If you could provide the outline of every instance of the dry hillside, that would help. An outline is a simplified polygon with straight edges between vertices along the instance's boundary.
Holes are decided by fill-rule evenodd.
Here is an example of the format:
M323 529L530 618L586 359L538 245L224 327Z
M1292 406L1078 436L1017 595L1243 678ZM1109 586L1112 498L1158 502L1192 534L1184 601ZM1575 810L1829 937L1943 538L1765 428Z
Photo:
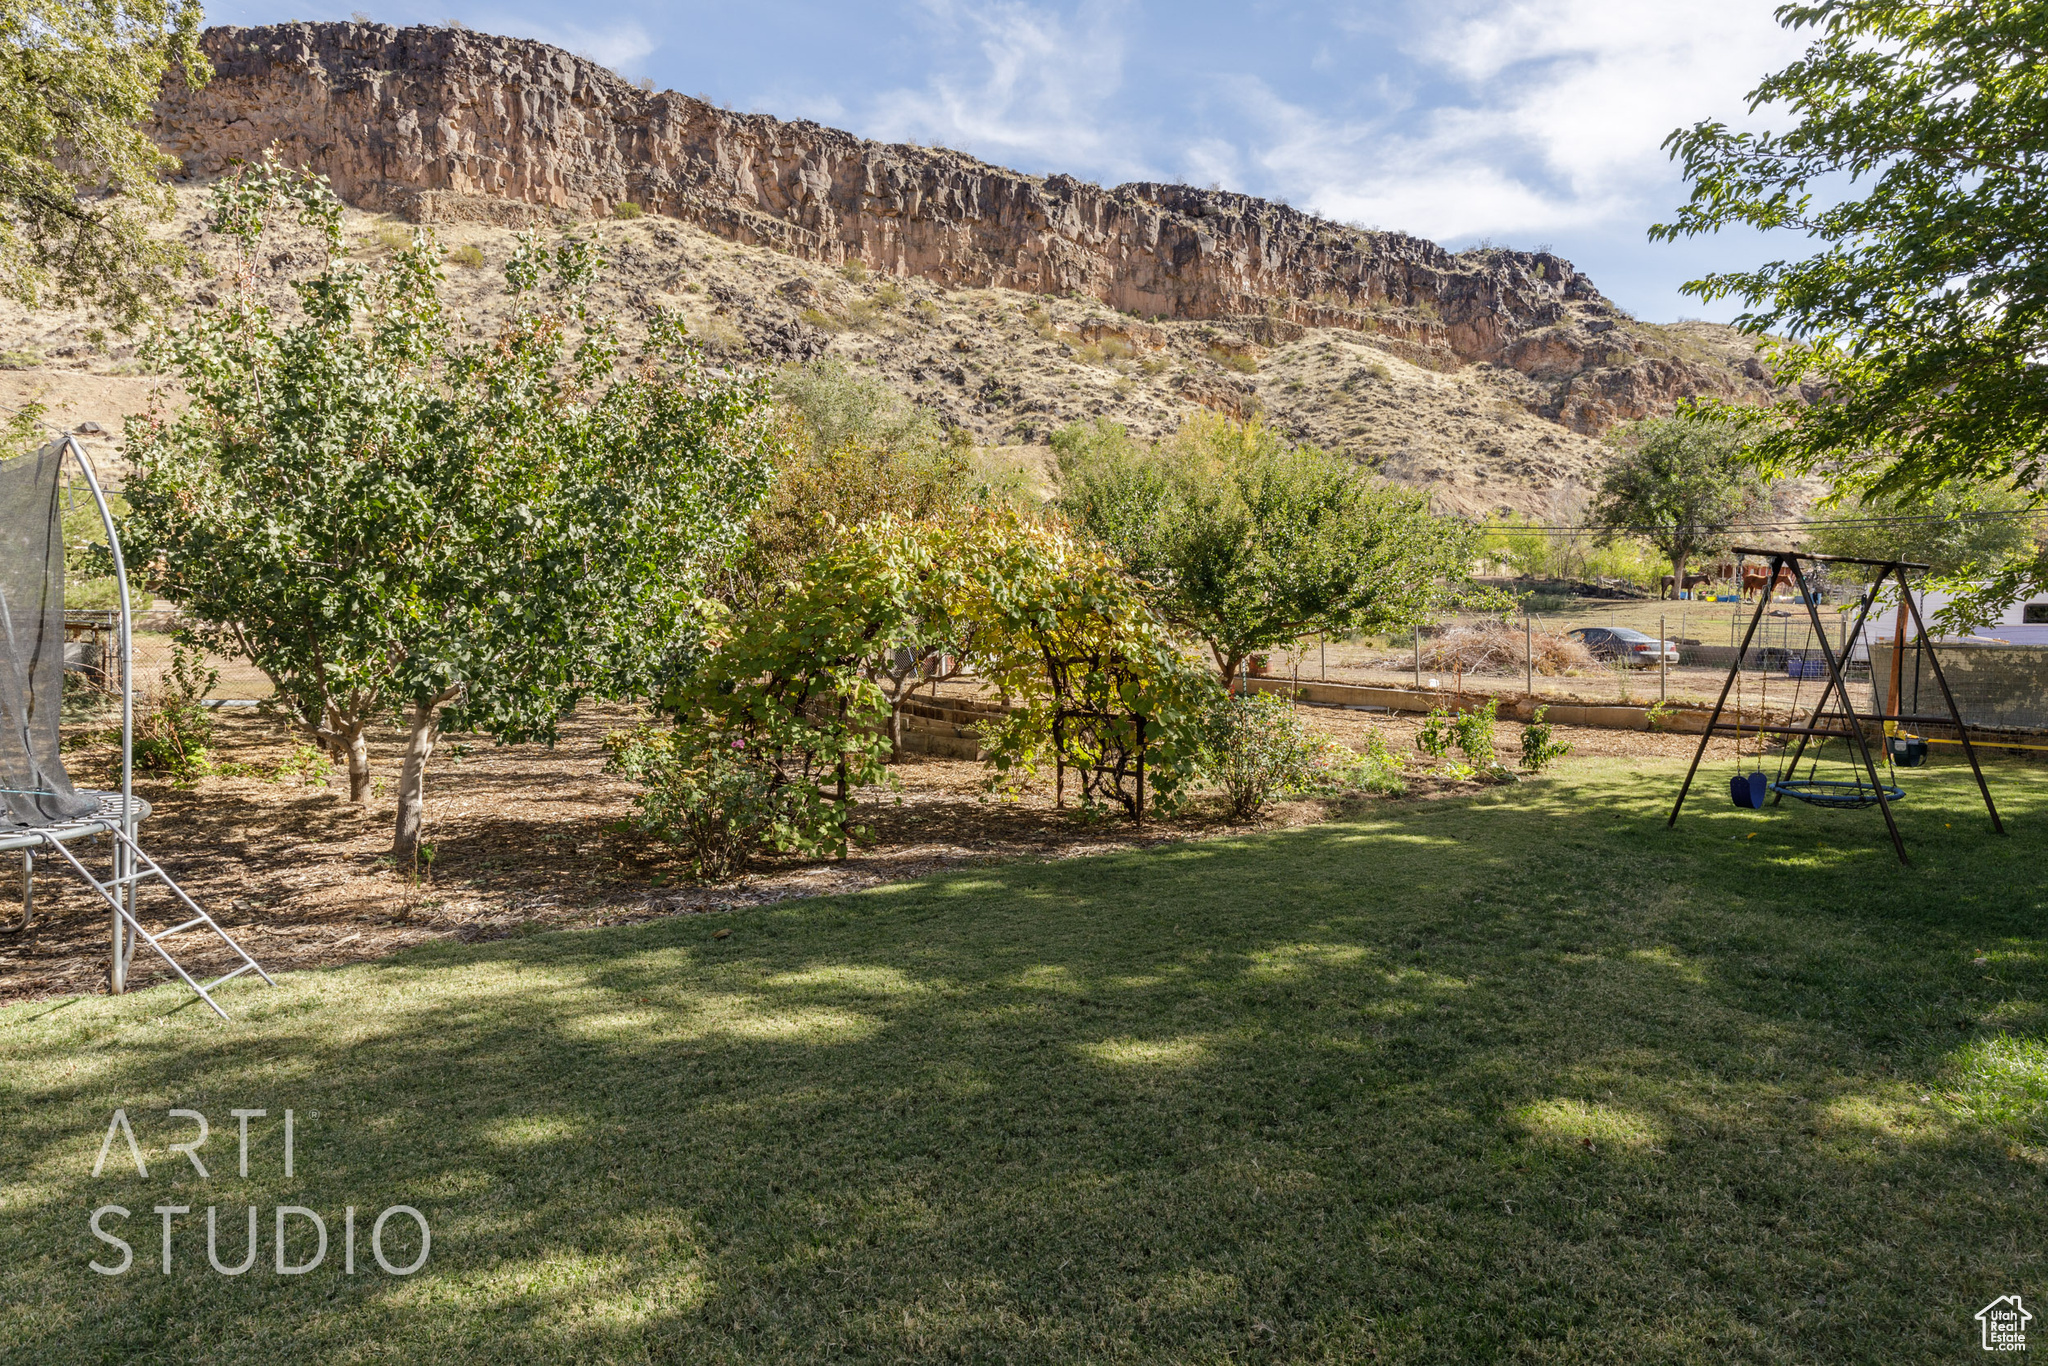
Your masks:
M1606 427L1703 393L1756 401L1773 392L1748 340L1712 324L1650 325L1626 317L1572 264L1550 254L1487 249L1454 255L1420 239L1347 227L1243 195L1151 183L1104 188L1064 177L1030 177L943 149L877 144L840 131L719 109L682 95L638 89L592 63L542 44L444 28L297 24L207 32L217 77L204 91L166 88L155 133L185 166L177 231L203 245L197 217L207 180L268 146L327 175L348 204L352 249L370 257L424 225L448 253L452 296L474 327L489 328L505 302L500 269L520 228L603 234L612 263L605 301L631 321L662 305L681 310L704 343L732 363L779 364L831 354L872 372L981 442L1033 462L1058 426L1101 416L1159 434L1199 407L1252 416L1436 494L1445 509L1543 511L1561 487L1590 480ZM39 397L60 420L105 425L146 405L153 384L129 349L91 346L83 317L0 313L0 403ZM305 243L283 243L266 267L276 288L317 259ZM206 279L181 284L188 301L208 298Z

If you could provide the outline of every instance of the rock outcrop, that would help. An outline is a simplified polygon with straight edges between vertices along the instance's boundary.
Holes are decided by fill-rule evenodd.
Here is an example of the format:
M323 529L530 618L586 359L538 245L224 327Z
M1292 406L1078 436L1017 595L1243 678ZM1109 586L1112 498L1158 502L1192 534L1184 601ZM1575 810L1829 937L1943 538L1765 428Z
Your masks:
M322 171L347 202L420 220L516 223L555 214L609 216L629 202L732 239L834 266L857 258L875 271L968 287L1086 296L1143 319L1213 320L1270 343L1288 329L1341 327L1384 338L1397 355L1444 370L1482 362L1513 368L1544 386L1533 410L1582 432L1659 410L1690 394L1769 392L1734 362L1642 354L1642 330L1626 321L1570 262L1550 254L1487 249L1455 255L1413 236L1357 230L1249 196L1148 182L1105 188L1065 176L1031 177L942 149L879 144L836 129L725 110L680 94L641 90L593 63L542 43L448 28L299 23L261 28L211 28L203 40L217 75L203 90L167 86L158 107L156 135L194 178L211 176L274 145L285 159Z

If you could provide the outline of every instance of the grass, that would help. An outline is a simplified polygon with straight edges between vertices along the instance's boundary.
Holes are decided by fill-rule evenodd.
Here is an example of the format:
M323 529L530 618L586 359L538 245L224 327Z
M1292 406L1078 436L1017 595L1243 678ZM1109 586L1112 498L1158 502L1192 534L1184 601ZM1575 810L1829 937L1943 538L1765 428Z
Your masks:
M1915 771L1900 815L1920 866L1896 868L1874 813L1737 812L1706 787L1675 831L1661 823L1676 780L1669 765L1597 763L1465 801L1373 803L1331 825L1053 864L1014 864L747 913L417 951L376 964L228 991L238 1023L216 1025L171 990L0 1010L0 1358L69 1361L1058 1361L1948 1362L1975 1353L1975 1310L2044 1281L2048 952L2043 926L2048 778L2037 768L1994 771L2013 836L1991 836L1957 767ZM358 1275L272 1273L274 1205L358 1209ZM432 1260L410 1280L376 1272L366 1248L368 1220L401 1201L431 1220ZM95 1276L88 1211L111 1201L129 1207L130 1274ZM223 1260L240 1260L248 1205L265 1229L256 1271L235 1279L205 1269L204 1207L223 1206ZM115 1106L134 1118L152 1174L89 1173ZM208 1115L210 1183L163 1145L191 1132L169 1107ZM158 1274L159 1204L181 1204L172 1274ZM253 1108L251 1176L236 1176L234 1108ZM279 1115L295 1110L297 1179L279 1174Z

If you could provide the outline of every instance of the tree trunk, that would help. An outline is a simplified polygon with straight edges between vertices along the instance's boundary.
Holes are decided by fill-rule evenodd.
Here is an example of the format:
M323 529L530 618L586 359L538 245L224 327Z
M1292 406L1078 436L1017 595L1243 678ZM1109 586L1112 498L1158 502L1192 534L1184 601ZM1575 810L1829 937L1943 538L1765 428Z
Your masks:
M324 725L311 727L312 737L329 758L344 767L349 783L350 802L359 806L367 805L371 784L370 765L365 722L360 719L344 720L339 712L332 708L326 712Z
M360 720L340 728L340 742L336 747L340 752L340 759L348 768L348 800L360 807L367 807L371 801L371 740Z
M1672 593L1674 597L1685 591L1685 572L1689 557L1682 552L1673 556L1674 573L1673 578Z
M345 754L351 803L361 806L367 806L371 785L370 763L365 728L358 722L347 735Z
M415 700L411 709L407 741L397 795L397 816L392 856L402 864L412 864L417 856L423 822L425 770L438 738L438 716L441 698Z

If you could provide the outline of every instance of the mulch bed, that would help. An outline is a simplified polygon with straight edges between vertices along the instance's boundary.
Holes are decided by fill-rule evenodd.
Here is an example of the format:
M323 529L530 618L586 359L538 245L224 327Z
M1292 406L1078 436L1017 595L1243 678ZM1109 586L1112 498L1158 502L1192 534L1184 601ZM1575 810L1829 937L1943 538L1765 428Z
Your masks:
M1120 820L1090 824L1053 806L1048 783L1005 800L984 794L985 765L915 755L896 769L898 790L865 793L859 821L874 833L842 862L771 857L735 884L696 884L672 852L623 827L635 788L603 770L602 736L635 720L625 708L589 706L566 722L557 746L498 746L471 736L445 739L428 772L427 838L435 857L417 876L388 858L393 812L386 785L396 776L402 736L393 729L373 738L374 770L386 780L366 810L350 805L340 773L326 786L295 776L209 777L185 788L145 778L137 789L156 809L142 830L143 846L272 972L363 961L430 939L491 939L555 928L631 923L669 915L723 912L1019 858L1053 859L1317 822L1367 803L1469 793L1477 788L1425 773L1417 756L1408 798L1343 797L1276 802L1255 826L1232 824L1215 797L1137 830ZM108 931L103 903L47 862L37 881L37 922L29 934L0 938L0 1003L104 991ZM228 765L273 775L300 743L278 721L227 712L216 721L216 755ZM1689 754L1689 737L1558 727L1579 757ZM1375 728L1397 752L1413 754L1414 719L1315 708L1314 724L1353 744ZM111 785L112 750L103 744L72 751L67 761L81 786ZM208 935L176 941L188 969L222 971L236 961ZM170 975L144 945L133 962L130 987L154 985ZM160 891L144 898L145 923L163 924L169 900Z

